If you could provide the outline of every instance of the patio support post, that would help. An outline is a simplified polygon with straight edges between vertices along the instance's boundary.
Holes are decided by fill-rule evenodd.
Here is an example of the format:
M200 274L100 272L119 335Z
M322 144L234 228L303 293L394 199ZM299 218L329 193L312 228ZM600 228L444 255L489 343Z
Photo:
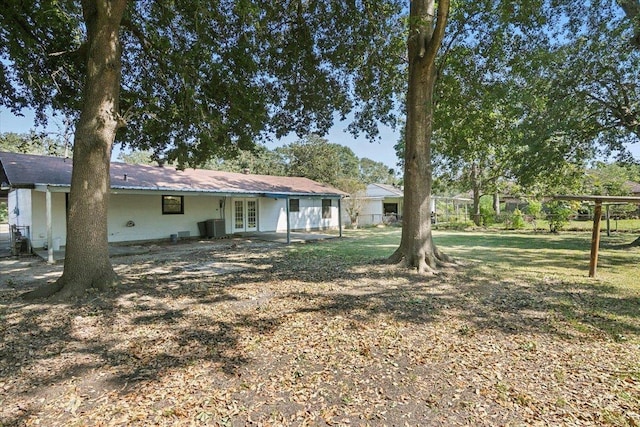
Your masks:
M287 244L290 244L291 242L290 229L291 231L290 220L290 198L287 196L285 200L286 208L286 214L287 234Z
M341 196L338 200L338 211L339 217L338 215L339 229L339 237L341 237L343 236L342 231L342 198Z
M595 204L593 226L592 235L589 277L595 277L597 267L598 253L600 241L600 225L602 213L602 200L596 200Z
M606 216L607 232L607 236L609 237L611 236L610 221L610 206L608 203L606 206Z
M48 257L47 262L52 265L54 262L53 239L52 234L52 196L51 192L48 187L45 194L46 196L46 216L47 238L47 247Z

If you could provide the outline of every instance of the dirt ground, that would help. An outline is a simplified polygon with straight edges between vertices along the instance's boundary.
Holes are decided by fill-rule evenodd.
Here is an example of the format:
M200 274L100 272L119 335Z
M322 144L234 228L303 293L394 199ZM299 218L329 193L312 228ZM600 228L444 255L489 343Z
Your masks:
M630 306L622 297L589 287L556 281L542 274L534 283L476 265L450 268L435 276L423 277L386 264L351 264L337 256L306 260L277 243L228 240L157 248L146 254L112 258L122 284L106 294L91 294L73 303L21 302L19 294L61 274L61 265L50 266L36 259L0 260L0 426L115 426L132 425L307 426L442 426L465 425L533 426L640 425L640 323L638 313L596 311L605 301L614 307Z

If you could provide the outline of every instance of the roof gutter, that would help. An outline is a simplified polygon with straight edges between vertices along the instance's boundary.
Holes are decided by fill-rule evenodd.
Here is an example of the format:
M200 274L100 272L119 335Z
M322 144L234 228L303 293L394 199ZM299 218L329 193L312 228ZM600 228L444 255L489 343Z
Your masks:
M227 191L196 189L179 189L168 187L153 187L131 186L115 186L111 185L111 191L127 191L142 192L142 191L187 193L200 194L208 194L229 197L239 196L250 197L266 197L273 198L296 197L312 197L341 198L346 197L346 195L335 193L312 193L290 192L257 192ZM71 186L64 184L36 184L26 188L34 188L40 191L45 191L69 189Z

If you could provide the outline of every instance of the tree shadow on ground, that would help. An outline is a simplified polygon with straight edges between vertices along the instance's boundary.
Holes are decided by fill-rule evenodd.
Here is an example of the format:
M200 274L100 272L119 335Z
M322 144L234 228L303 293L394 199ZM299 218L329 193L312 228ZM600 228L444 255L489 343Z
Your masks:
M123 277L123 284L109 293L87 296L70 304L42 302L29 305L6 297L0 307L3 340L0 344L0 379L19 399L33 396L39 386L46 384L52 390L61 389L65 383L97 371L111 372L109 378L96 386L96 393L107 390L126 395L145 383L160 383L167 372L197 364L207 364L215 375L235 376L240 369L253 363L247 352L248 338L273 334L298 315L343 316L357 323L379 324L382 319L391 319L409 325L422 326L437 322L448 322L488 333L520 334L525 333L544 334L564 340L580 339L595 340L606 339L621 340L640 336L640 296L622 293L614 287L591 281L570 283L544 278L505 277L504 272L494 272L476 264L446 269L436 276L424 276L399 267L374 264L331 254L316 258L311 251L304 262L300 255L279 247L249 254L246 247L220 253L189 254L171 261L147 259ZM221 262L244 263L245 269L220 273L201 271L191 275L184 267L199 258L208 262L215 258ZM31 414L32 408L23 408L0 420L4 425L21 425ZM500 260L507 263L535 262L535 256L516 255ZM563 264L583 262L578 256ZM161 265L155 274L146 273ZM475 256L470 249L467 255L471 259Z

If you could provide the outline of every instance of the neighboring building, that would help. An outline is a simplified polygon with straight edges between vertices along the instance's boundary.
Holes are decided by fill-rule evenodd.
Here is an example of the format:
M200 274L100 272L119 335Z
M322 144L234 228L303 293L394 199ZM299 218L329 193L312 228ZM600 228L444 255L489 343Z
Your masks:
M402 218L403 206L403 189L387 184L368 184L364 193L353 195L347 203L359 203L358 226L364 226L375 225L385 223L394 222ZM347 215L344 219L347 224L351 222Z
M636 197L640 197L640 183L635 182L631 181L626 181L625 185L629 188L630 194L630 195Z
M636 197L640 197L640 183L631 181L626 181L626 185L629 189L630 193L631 196ZM640 216L640 205L638 205L636 211L636 215Z
M109 200L108 229L108 242L124 242L165 239L171 236L190 237L201 236L206 220L216 220L214 235L253 232L283 232L287 231L337 229L341 226L341 199L348 194L329 186L304 178L257 175L194 169L180 171L175 168L111 163L111 195ZM66 213L71 179L72 159L0 152L0 182L7 195L10 225L27 229L33 247L66 245Z

